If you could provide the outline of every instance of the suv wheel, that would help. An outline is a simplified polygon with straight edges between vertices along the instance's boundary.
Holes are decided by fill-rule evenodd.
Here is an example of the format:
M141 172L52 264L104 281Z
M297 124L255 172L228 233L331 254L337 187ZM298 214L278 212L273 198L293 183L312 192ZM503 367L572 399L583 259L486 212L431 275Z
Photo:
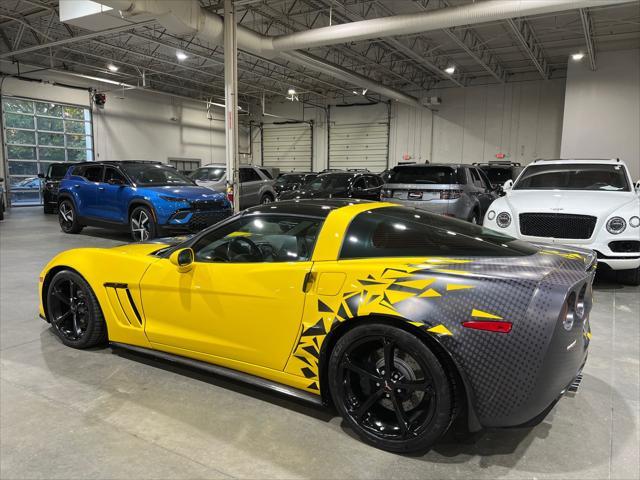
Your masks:
M262 196L260 203L263 204L273 203L273 198L271 195L267 194L266 194Z
M72 201L68 199L66 199L59 203L58 212L58 218L62 231L69 234L77 234L84 228L79 222L75 207Z
M156 228L154 220L150 211L147 207L141 206L135 208L131 214L130 219L130 229L132 237L134 241L146 241L154 238L156 234Z

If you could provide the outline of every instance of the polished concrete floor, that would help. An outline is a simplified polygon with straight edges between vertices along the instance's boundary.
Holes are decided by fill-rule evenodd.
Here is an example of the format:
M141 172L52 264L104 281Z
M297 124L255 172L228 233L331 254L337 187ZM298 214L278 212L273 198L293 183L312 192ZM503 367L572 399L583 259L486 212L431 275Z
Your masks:
M376 450L355 440L335 414L237 383L138 357L124 357L105 348L82 352L64 347L37 316L38 272L56 252L79 246L111 246L128 240L126 236L89 228L79 235L61 234L55 216L45 216L36 208L14 209L0 225L1 298L0 317L1 378L0 389L0 478L110 478L408 478L553 478L600 479L639 478L639 428L640 288L623 287L604 279L597 282L591 323L594 336L582 387L576 396L563 398L543 423L534 428L484 432L461 441L449 436L426 455L419 457L399 456Z

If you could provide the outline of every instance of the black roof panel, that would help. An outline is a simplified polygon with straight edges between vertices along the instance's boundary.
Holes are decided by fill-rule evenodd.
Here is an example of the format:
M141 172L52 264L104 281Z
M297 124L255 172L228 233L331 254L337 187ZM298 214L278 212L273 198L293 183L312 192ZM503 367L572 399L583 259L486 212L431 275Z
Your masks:
M354 204L367 203L375 203L369 201L354 199L302 199L298 200L289 200L276 202L252 207L245 210L246 214L263 214L272 213L311 216L325 218L333 210Z

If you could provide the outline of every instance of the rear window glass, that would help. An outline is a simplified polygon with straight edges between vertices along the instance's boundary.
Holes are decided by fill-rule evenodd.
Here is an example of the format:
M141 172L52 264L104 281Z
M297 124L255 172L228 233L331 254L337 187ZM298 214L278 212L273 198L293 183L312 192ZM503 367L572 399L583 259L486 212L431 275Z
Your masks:
M501 167L483 166L482 169L488 177L493 185L499 185L504 184L508 180L513 179L514 175L511 167Z
M51 164L48 169L47 176L51 179L55 180L62 179L65 175L70 166L69 164Z
M439 166L420 167L418 166L403 166L392 169L389 176L388 183L429 184L462 184L466 183L463 169L455 167Z
M424 256L483 257L514 257L534 254L539 250L532 245L513 238L507 235L466 222L428 213L421 210L402 207L385 207L364 212L355 217L347 231L340 255L340 259L380 257L420 257Z

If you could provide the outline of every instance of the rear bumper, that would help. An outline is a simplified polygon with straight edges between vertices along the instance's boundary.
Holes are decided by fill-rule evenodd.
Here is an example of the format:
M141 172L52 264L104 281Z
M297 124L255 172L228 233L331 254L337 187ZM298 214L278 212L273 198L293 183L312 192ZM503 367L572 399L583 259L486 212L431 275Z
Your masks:
M471 216L471 210L464 198L452 200L409 200L393 198L385 198L382 200L411 208L415 208L427 211L431 213L449 216L466 220Z

